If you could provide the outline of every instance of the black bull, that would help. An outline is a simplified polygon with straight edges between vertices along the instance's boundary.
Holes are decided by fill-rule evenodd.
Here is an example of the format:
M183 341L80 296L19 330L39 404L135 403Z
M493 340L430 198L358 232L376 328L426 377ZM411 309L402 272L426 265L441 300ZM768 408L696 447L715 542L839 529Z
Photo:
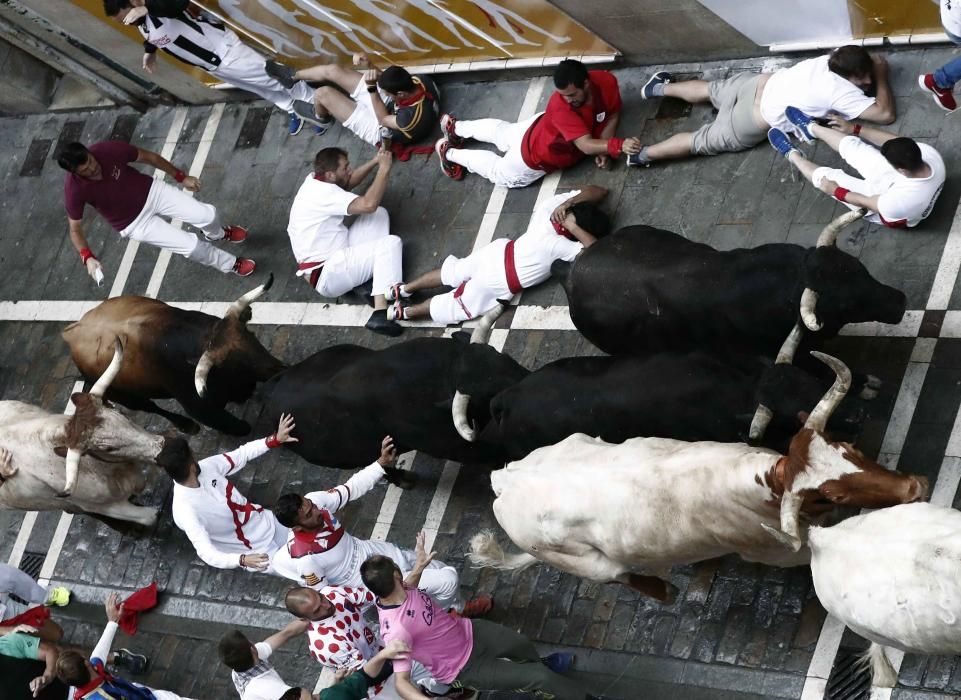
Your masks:
M791 244L767 244L756 248L720 251L670 232L646 226L628 226L608 236L584 251L573 263L554 263L553 272L560 278L568 297L571 317L578 330L597 347L611 354L648 353L665 350L705 349L714 352L733 350L773 357L797 321L802 294L807 287L817 293L816 315L822 329L806 333L797 359L808 356L806 350L835 335L847 323L874 321L897 324L903 316L907 299L901 291L876 281L856 258L832 246L806 248Z
M554 444L579 431L615 444L633 437L660 437L691 441L746 442L755 409L762 403L775 414L761 442L764 446L784 451L831 383L790 365L768 363L753 357L743 356L721 360L700 350L688 353L661 353L648 357L628 356L567 358L552 362L496 395L490 402L492 418L478 440L502 447L509 459L520 459L538 447ZM835 412L828 427L844 439L852 439L858 433L866 413L863 400L848 396Z
M383 436L391 435L399 452L414 449L438 457L467 463L492 462L503 458L499 446L467 442L455 430L451 416L451 405L456 388L472 394L470 416L481 427L489 420L489 400L502 389L515 383L529 373L512 359L483 344L468 344L463 333L454 338L418 338L379 351L352 345L338 345L323 350L271 378L259 391L265 405L264 418L274 425L283 411L292 414L296 422L295 436L299 441L285 446L311 463L349 470L372 462L378 457ZM387 477L396 484L401 475L393 472Z

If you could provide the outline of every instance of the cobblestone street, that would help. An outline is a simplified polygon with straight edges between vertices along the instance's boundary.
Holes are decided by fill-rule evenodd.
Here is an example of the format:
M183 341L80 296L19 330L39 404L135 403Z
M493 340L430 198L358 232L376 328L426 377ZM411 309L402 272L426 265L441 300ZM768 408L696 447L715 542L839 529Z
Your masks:
M337 342L381 349L394 342L363 329L368 311L352 298L324 301L297 278L286 232L290 203L317 149L334 144L346 149L355 164L371 158L373 150L337 126L323 136L287 136L286 115L257 102L200 107L155 108L142 115L124 108L0 120L0 396L63 411L79 375L59 335L64 326L110 294L142 294L220 314L224 306L274 273L274 287L253 308L252 331L277 358L291 364ZM814 592L808 568L778 569L727 558L673 569L668 578L681 591L674 605L661 605L625 587L590 583L541 564L516 575L469 568L465 558L471 536L490 527L508 545L494 518L488 472L409 452L400 459L421 478L413 491L380 487L342 512L347 530L360 537L379 537L412 548L417 532L426 527L440 558L461 570L463 593L491 593L497 602L491 618L531 636L542 650L572 649L596 692L623 700L639 698L802 698L802 692L826 679L837 650L867 645L832 629ZM960 507L956 493L961 467L961 244L961 217L961 135L956 115L945 116L916 86L917 73L942 63L953 51L935 47L888 53L899 116L892 130L936 147L944 157L949 177L933 214L917 230L890 230L860 222L843 231L838 246L859 258L876 278L906 292L909 311L899 326L850 326L828 349L854 368L884 380L857 446L881 463L929 478L940 503ZM765 144L750 151L645 168L597 171L590 161L522 190L500 191L473 175L458 183L443 176L434 155L395 164L384 203L403 241L406 279L439 266L447 254L467 254L478 240L522 234L537 199L593 182L611 190L605 205L617 227L637 223L658 226L725 250L784 241L813 246L819 231L844 208L796 177L787 163ZM243 572L215 570L203 564L171 519L169 479L158 475L138 501L162 509L158 524L147 532L122 534L89 517L0 511L0 562L27 552L47 557L49 578L73 589L78 602L61 611L69 642L90 647L102 625L101 599L110 590L129 592L155 580L164 592L159 610L144 617L142 633L124 642L154 656L147 682L197 699L233 697L228 674L216 657L216 641L223 631L238 625L262 638L291 619L282 606L285 580ZM156 248L141 245L128 268L123 262L127 245L100 219L87 218L87 234L108 278L101 289L91 284L69 242L62 201L63 173L52 159L59 144L76 139L91 142L117 137L154 151L173 145L171 161L185 169L204 148L201 200L216 204L227 222L248 226L251 238L239 250L259 263L255 276L245 279L209 272L182 258L161 259ZM570 326L564 293L553 280L527 293L497 324L492 343L531 370L562 357L601 354ZM533 72L526 78L487 82L462 77L441 83L445 108L463 117L514 116L544 106L553 86ZM642 101L638 89L657 67L615 69L624 100L621 134L639 133L645 144L712 119L710 107L680 108L678 101ZM283 450L273 451L249 466L234 481L250 500L270 507L284 491L313 491L345 481L351 473L314 466ZM894 700L933 700L961 696L961 666L957 658L905 656ZM717 78L742 70L770 70L798 59L767 58L665 67L677 75ZM279 657L283 678L312 687L320 670L299 640ZM205 429L190 442L199 457L233 448L240 440ZM271 433L257 398L230 410L255 426L251 438ZM802 147L818 163L837 163L834 153L820 142ZM126 412L154 433L171 429L157 416ZM402 339L445 334L443 327L408 327Z

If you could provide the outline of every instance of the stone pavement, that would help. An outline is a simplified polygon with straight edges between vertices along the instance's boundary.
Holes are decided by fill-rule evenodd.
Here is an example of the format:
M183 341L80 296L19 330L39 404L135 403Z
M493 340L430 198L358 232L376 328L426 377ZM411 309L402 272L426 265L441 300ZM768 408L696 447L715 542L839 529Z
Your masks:
M249 226L252 238L237 250L259 261L258 274L246 280L210 272L176 257L160 276L156 249L140 247L122 292L142 295L159 282L159 299L182 302L229 301L275 272L268 302L323 303L295 276L285 230L289 205L317 149L331 144L345 147L356 165L373 151L336 127L324 137L286 135L286 116L253 102L206 108L161 108L140 116L124 109L0 120L0 311L0 398L30 401L61 412L78 376L59 337L64 322L15 320L17 307L2 301L92 301L107 297L126 248L102 222L88 215L87 233L108 277L103 290L91 285L67 239L61 198L63 174L50 158L61 141L128 138L141 147L160 151L175 120L186 117L171 160L183 168L208 146L200 198L218 205L227 220ZM457 473L446 507L438 511L434 499L457 469L419 453L411 465L422 481L416 490L402 493L394 516L378 523L387 490L381 487L345 510L346 526L359 537L386 530L388 539L409 547L427 518L436 518L438 556L461 569L465 593L492 592L498 602L492 619L519 628L546 649L574 648L597 689L614 697L797 698L817 677L814 654L825 616L805 568L773 569L728 558L675 569L669 578L682 591L674 605L662 607L622 587L589 583L541 566L514 576L466 568L467 541L481 528L495 527L486 472L468 466ZM961 444L955 425L961 398L961 297L955 276L958 250L945 247L961 194L961 131L914 84L919 70L942 64L952 51L934 48L895 52L889 56L900 118L892 129L935 145L945 158L950 178L932 215L919 230L893 231L859 223L842 234L840 246L859 256L876 278L905 290L912 315L896 329L858 330L831 343L831 350L851 365L886 381L858 445L867 453L911 472L942 479L953 503ZM162 659L147 681L200 698L229 697L229 680L217 661L213 641L228 624L269 631L287 620L277 608L286 584L278 579L204 567L170 519L170 484L157 477L141 500L162 509L158 525L143 538L118 534L95 520L78 516L70 525L52 577L77 589L81 602L93 604L109 589L131 590L156 579L167 599L135 641ZM588 162L560 176L558 192L589 182L610 188L606 205L617 225L645 222L724 249L784 240L809 245L842 207L794 177L789 166L765 145L749 152L641 169L599 172ZM482 227L496 221L492 235L516 237L525 229L540 185L499 195L475 177L456 183L442 176L434 156L396 164L385 201L396 233L403 237L407 278L438 266L447 254L467 254ZM656 67L617 69L625 104L621 132L640 132L645 143L708 121L711 109L640 99L638 89ZM287 324L255 312L257 337L279 358L290 363L337 342L380 348L394 342L352 326ZM269 506L284 490L309 490L346 480L348 473L309 465L278 450L247 467L235 481L252 500ZM442 83L445 106L462 117L514 116L529 92L543 105L550 85L529 76L522 79ZM564 356L598 354L577 332L516 324L504 329L504 351L532 369ZM907 656L893 698L945 698L961 692L961 669L956 659ZM59 513L41 513L32 526L22 513L0 511L0 560L7 560L22 534L27 552L46 553L61 520ZM678 74L716 77L777 64L783 60L767 57L737 62L667 67ZM97 609L65 610L71 641L90 645L100 630ZM567 304L559 287L551 282L524 294L518 312ZM191 441L202 456L234 447L237 441L206 430ZM283 663L290 680L308 683L313 673L293 646ZM261 407L254 399L233 411L256 425ZM821 144L805 147L819 162L834 163L834 156ZM136 414L136 421L157 432L170 428L163 420ZM441 328L409 329L404 338L441 334ZM202 136L223 110L212 141ZM68 307L52 304L48 312L70 314Z

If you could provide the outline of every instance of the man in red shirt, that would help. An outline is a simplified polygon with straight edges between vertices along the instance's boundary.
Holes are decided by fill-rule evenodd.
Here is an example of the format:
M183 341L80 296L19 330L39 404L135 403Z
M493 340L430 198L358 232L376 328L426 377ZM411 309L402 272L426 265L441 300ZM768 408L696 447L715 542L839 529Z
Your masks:
M441 115L441 126L445 136L434 145L444 173L454 179L462 179L464 167L500 186L521 187L531 184L547 173L575 165L587 155L593 155L598 168L609 168L610 158L639 152L640 140L634 137L623 139L615 137L622 104L616 78L608 71L588 71L581 62L566 58L554 69L555 90L544 111L518 124L495 119L458 121L450 114ZM488 151L459 148L466 138L494 144L504 156Z
M154 179L131 167L132 162L145 163L168 174L190 191L200 191L200 180L187 175L157 153L140 149L123 141L106 141L88 146L75 142L67 144L57 157L58 165L69 173L65 181L64 192L70 239L90 275L100 285L104 279L101 264L91 251L82 228L83 213L87 204L93 206L122 237L148 243L225 272L246 276L252 274L256 266L253 260L233 256L210 245L208 241L223 240L238 243L246 239L248 231L238 226L221 226L215 207L197 200L158 179ZM193 233L174 226L165 219L178 219L202 230L207 240L201 240Z

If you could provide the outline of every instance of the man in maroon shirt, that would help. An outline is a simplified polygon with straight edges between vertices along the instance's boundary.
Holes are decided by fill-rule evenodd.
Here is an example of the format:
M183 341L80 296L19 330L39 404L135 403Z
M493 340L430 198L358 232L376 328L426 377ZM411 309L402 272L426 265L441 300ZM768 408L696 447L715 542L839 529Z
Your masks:
M615 137L622 105L616 78L608 71L589 71L580 61L565 59L555 68L554 79L556 90L549 100L545 111L519 123L511 123L496 119L458 121L450 114L441 115L441 127L446 136L435 143L443 172L453 179L461 179L465 168L488 179L496 185L508 187L523 187L536 181L548 172L573 166L587 155L594 155L597 167L604 169L610 166L610 158L639 152L640 140L634 137L623 139ZM504 156L488 151L459 148L469 138L494 144Z
M66 177L64 191L70 238L89 274L100 285L103 280L102 266L90 250L81 224L86 204L93 206L122 237L148 243L225 272L233 272L241 276L251 275L256 266L253 260L233 256L212 246L207 241L223 240L238 243L246 239L248 231L238 226L221 226L215 207L197 200L158 179L154 179L131 167L130 162L145 163L168 174L193 193L200 190L200 180L187 175L158 154L120 141L106 141L86 147L78 142L69 143L58 155L58 165L69 173ZM173 226L167 219L178 219L202 230L207 240L200 240L195 234Z

